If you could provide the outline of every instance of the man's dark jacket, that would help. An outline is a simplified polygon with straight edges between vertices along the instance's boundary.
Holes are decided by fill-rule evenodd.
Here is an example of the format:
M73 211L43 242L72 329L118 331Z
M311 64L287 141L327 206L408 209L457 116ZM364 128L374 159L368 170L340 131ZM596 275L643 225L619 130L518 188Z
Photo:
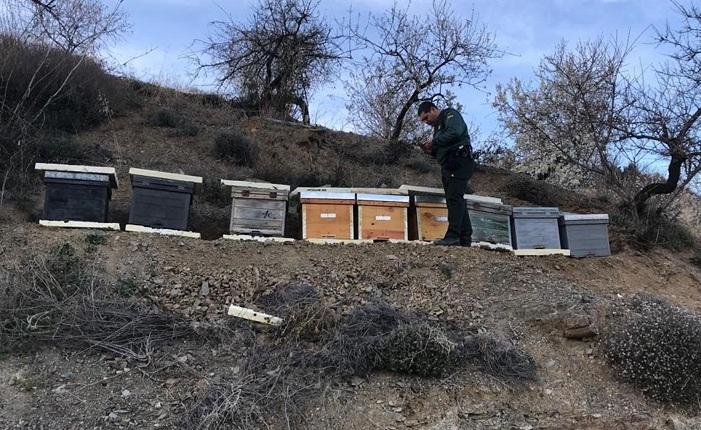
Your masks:
M470 145L470 139L467 127L460 113L454 109L447 108L442 110L434 127L432 153L438 160L442 164L450 154L455 152L461 145L466 145L469 149Z

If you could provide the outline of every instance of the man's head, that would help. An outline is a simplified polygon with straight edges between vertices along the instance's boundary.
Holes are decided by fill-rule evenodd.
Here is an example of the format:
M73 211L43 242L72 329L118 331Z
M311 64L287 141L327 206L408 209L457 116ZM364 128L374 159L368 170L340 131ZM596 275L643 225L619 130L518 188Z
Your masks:
M435 124L441 111L437 107L435 104L429 101L425 101L418 105L418 114L420 121L426 124L433 125Z

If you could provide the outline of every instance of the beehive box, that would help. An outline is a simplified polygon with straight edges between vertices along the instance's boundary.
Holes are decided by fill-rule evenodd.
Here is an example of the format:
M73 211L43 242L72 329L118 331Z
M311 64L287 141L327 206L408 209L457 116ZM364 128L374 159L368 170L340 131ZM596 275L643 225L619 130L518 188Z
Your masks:
M509 248L513 247L511 231L511 221L512 210L511 206L502 204L501 199L472 195L465 195L465 198L473 230L472 237L472 242L486 242L505 246Z
M331 239L350 240L354 239L354 214L355 194L342 192L307 191L303 191L299 194L302 216L302 239Z
M68 165L43 163L35 163L35 170L44 171L42 179L46 187L42 220L51 221L78 221L98 223L107 223L109 204L112 189L116 189L118 185L115 169L110 167Z
M608 233L609 218L607 214L582 214L564 213L559 217L559 222L561 242L563 247L570 250L570 255L574 257L597 256L607 256L611 255Z
M411 240L417 240L430 241L444 238L448 228L448 211L445 198L437 195L416 195L412 197L412 206L410 207L409 236Z
M356 194L358 217L358 239L387 240L408 240L408 216L409 196L377 194Z
M285 231L285 220L288 197L290 189L289 185L222 180L223 185L231 187L232 206L230 228L231 234L247 234L259 236L283 236Z
M512 210L512 236L513 244L515 249L561 249L558 221L560 213L558 207L514 207Z
M188 230L190 207L192 203L192 197L195 191L202 183L201 177L148 170L131 168L129 172L132 184L132 195L129 212L129 224L159 229L178 230Z

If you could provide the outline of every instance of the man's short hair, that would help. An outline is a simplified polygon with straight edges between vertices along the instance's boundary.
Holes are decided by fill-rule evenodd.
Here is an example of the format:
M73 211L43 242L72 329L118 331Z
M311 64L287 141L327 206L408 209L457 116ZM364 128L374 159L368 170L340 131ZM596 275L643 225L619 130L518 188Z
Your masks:
M418 107L418 111L417 115L421 115L422 113L429 112L431 109L436 108L437 110L437 107L433 102L429 101L425 101L421 103L420 103Z

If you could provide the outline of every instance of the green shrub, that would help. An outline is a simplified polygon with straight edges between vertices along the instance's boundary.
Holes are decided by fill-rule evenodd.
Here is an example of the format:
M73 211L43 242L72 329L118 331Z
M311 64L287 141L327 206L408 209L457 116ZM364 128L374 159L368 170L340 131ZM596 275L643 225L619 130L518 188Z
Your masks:
M610 323L604 333L601 344L605 357L612 366L617 376L641 389L645 394L657 400L698 407L701 403L701 322L701 317L689 311L649 296L636 296L621 310L622 316Z
M218 158L235 162L237 164L249 167L253 167L257 158L257 149L255 144L247 137L234 131L220 133L215 139L215 153Z

